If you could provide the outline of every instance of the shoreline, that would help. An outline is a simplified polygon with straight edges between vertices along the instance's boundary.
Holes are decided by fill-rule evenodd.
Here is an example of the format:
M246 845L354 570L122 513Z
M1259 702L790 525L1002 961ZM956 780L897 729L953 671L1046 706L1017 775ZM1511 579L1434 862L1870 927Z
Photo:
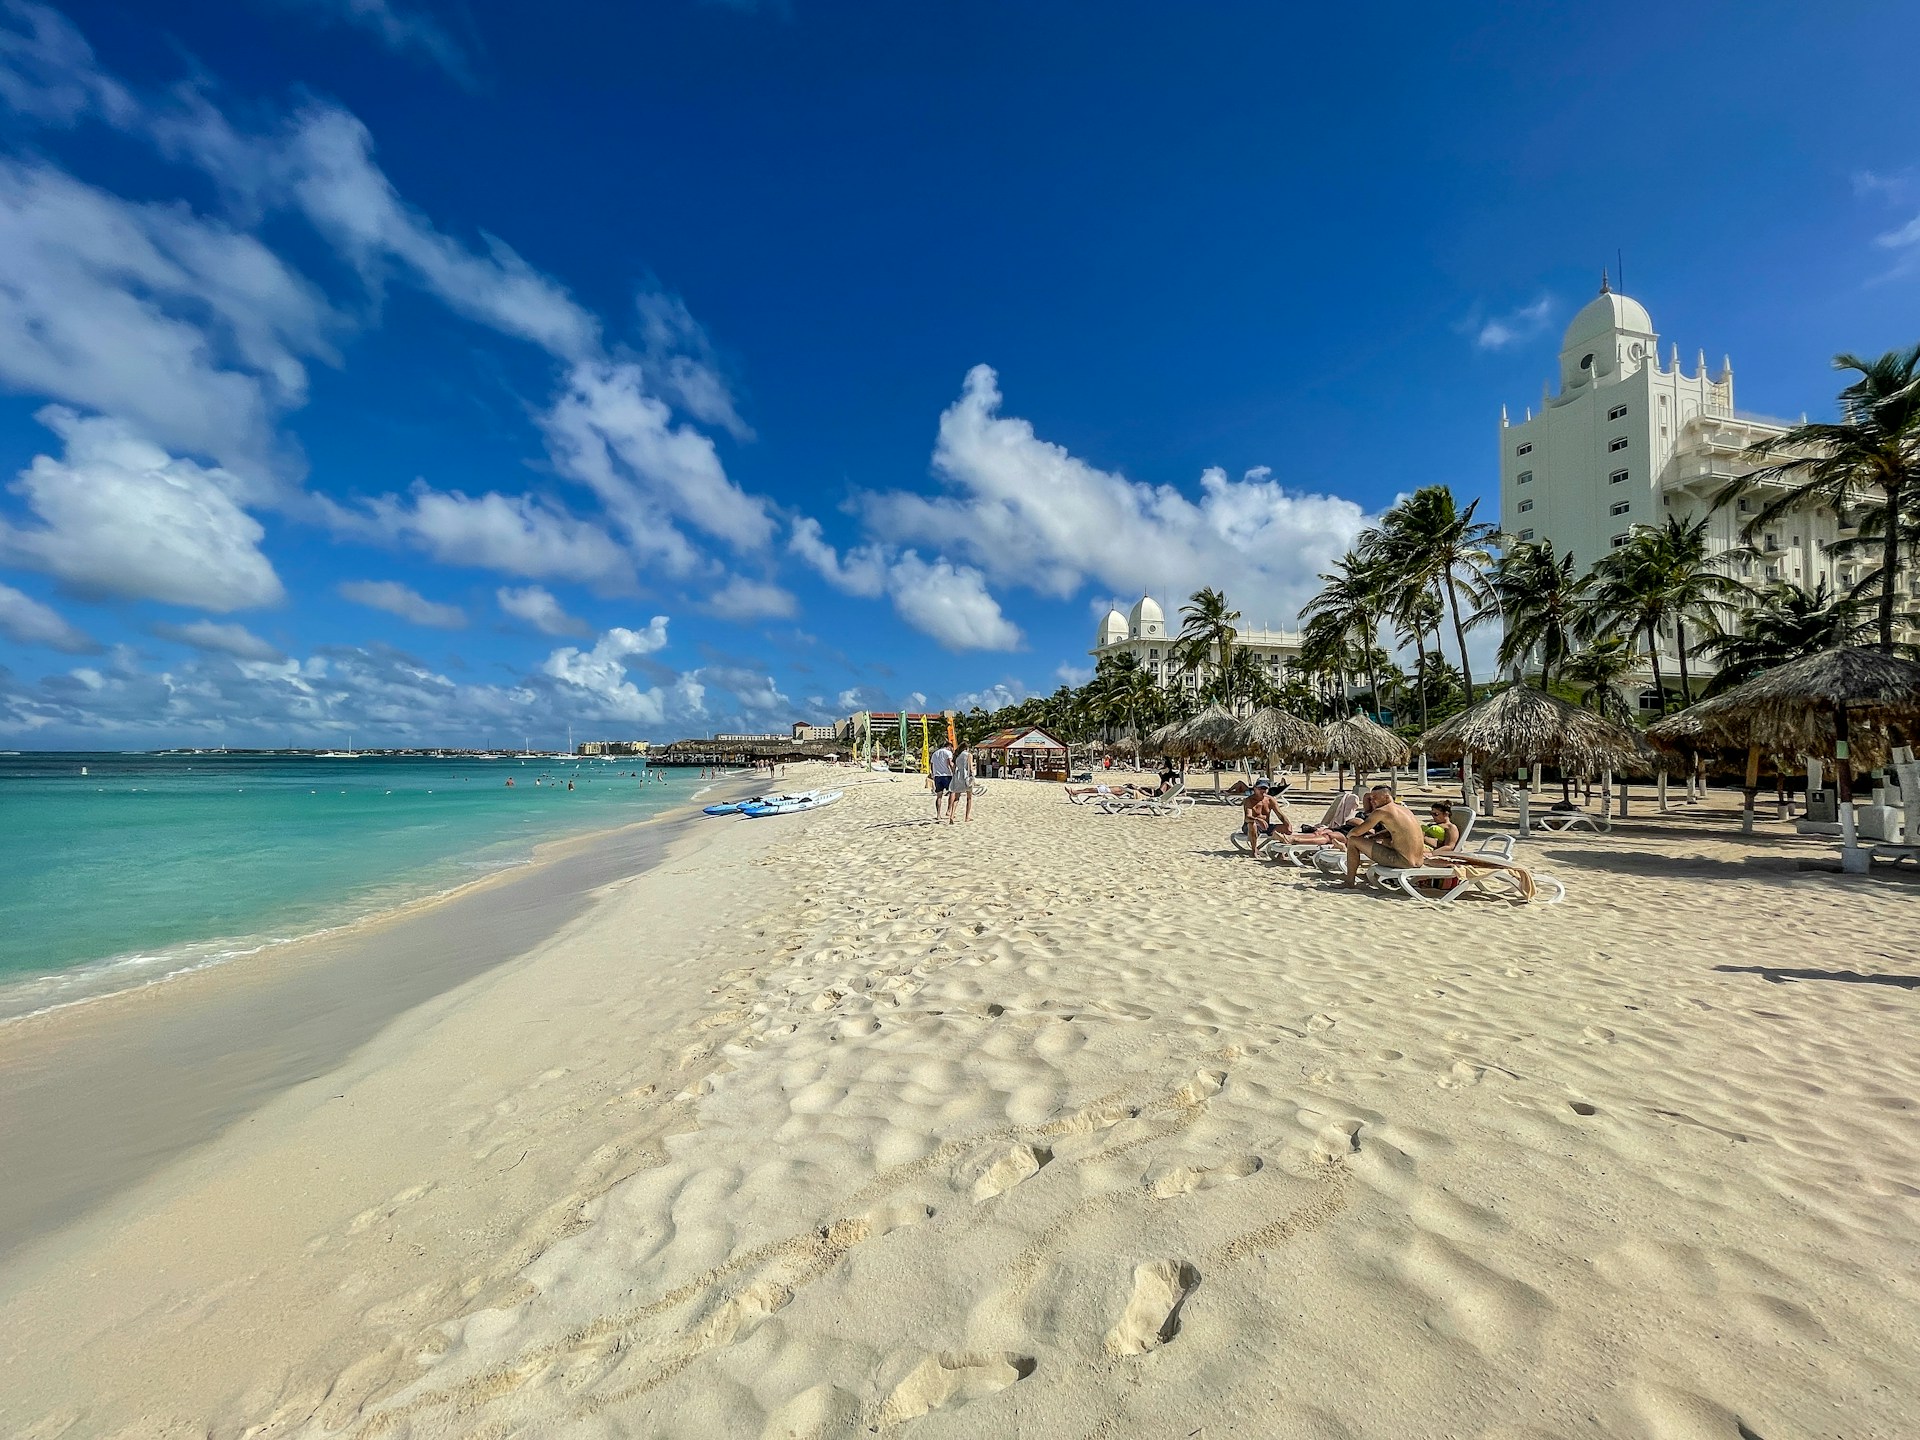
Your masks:
M6 1183L0 1185L0 1260L86 1213L217 1135L283 1091L328 1072L393 1020L487 972L535 953L590 911L605 888L654 868L700 813L691 802L625 825L541 841L527 859L444 891L309 935L0 1021L0 1152L9 1155ZM86 1108L76 1113L70 1091L87 1096Z
M172 951L108 957L30 976L17 975L0 983L0 1044L11 1027L80 1006L109 1002L208 971L356 933L456 899L476 889L555 859L568 847L592 843L643 826L699 812L696 802L735 776L712 779L692 792L684 803L632 822L536 839L525 853L448 884L290 935L222 937L175 946ZM65 981L84 986L88 980L145 964L167 966L155 973L14 1011L7 1007L36 985L56 986ZM186 958L202 946L231 946L198 958Z

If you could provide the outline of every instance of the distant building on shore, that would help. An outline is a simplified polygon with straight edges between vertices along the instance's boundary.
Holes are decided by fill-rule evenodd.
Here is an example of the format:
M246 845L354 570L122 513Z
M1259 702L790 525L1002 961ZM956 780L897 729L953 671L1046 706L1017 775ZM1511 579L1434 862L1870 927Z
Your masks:
M1782 516L1749 543L1740 532L1764 503L1764 491L1716 511L1714 501L1730 482L1760 467L1742 454L1750 445L1785 434L1790 422L1737 411L1730 358L1711 376L1702 351L1693 374L1684 373L1676 344L1664 369L1657 354L1658 335L1644 305L1612 290L1603 276L1600 294L1571 318L1559 355L1559 389L1545 384L1539 407L1514 424L1503 406L1500 421L1501 529L1515 541L1549 541L1583 571L1628 540L1634 526L1707 518L1709 545L1726 556L1727 574L1755 585L1790 581L1811 590L1823 581L1844 591L1872 563L1859 555L1838 560L1829 552L1835 541L1855 534L1825 506ZM1662 667L1668 679L1676 679L1673 635L1662 636ZM1692 660L1696 676L1713 672L1710 662ZM1651 693L1639 697L1644 709L1658 705ZM1734 554L1751 544L1755 555Z
M831 741L837 738L841 727L830 724L825 725L803 721L795 721L792 726L791 739L798 741Z
M648 741L636 740L610 741L582 742L576 748L575 754L584 757L619 756L645 756L650 748Z
M1216 650L1198 667L1187 666L1177 658L1178 636L1168 632L1164 610L1151 596L1143 595L1126 615L1112 608L1098 626L1095 645L1089 652L1098 661L1128 653L1162 686L1197 691L1205 676L1219 664ZM1299 633L1264 629L1238 630L1233 641L1233 648L1256 656L1268 679L1277 686L1284 684L1302 645Z

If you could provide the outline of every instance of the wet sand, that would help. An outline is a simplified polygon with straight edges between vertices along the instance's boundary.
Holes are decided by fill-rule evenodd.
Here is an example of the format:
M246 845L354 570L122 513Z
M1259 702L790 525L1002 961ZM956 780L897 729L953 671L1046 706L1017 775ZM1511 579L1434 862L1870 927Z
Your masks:
M212 1137L280 1091L327 1073L396 1016L540 945L586 911L600 887L652 867L694 812L677 811L619 830L545 845L532 862L388 917L0 1027L0 1257L54 1227L72 1222L102 1200Z

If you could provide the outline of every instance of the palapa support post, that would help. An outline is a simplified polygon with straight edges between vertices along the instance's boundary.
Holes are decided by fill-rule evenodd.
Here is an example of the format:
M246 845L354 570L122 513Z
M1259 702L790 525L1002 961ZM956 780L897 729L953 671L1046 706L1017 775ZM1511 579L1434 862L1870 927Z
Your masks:
M1870 870L1871 856L1858 845L1852 801L1850 750L1847 706L1841 703L1836 706L1835 724L1836 782L1842 845L1841 860L1843 873L1864 874Z
M1742 834L1751 836L1753 832L1761 753L1761 747L1749 744L1743 791Z
M1523 771L1518 777L1520 784L1518 795L1518 833L1521 838L1525 838L1529 830L1530 775Z
M1472 758L1470 753L1463 753L1461 760L1461 788L1463 805L1470 808L1473 800L1473 777Z
M1659 812L1663 815L1670 813L1668 794L1668 771L1663 767L1657 772L1657 788Z

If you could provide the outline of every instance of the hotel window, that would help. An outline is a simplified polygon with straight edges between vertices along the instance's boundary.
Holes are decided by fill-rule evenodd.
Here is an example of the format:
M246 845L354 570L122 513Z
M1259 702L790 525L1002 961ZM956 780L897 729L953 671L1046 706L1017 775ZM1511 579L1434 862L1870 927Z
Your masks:
M1533 508L1534 502L1530 499L1519 502L1517 507L1518 511L1522 513L1529 512Z
M1533 447L1530 442L1519 445L1515 452L1516 456L1524 456L1531 453Z
M1630 471L1623 469L1612 472L1610 476L1610 483L1617 484L1622 483L1628 480Z
M1620 436L1610 441L1608 448L1609 452L1615 452L1626 449L1629 443L1628 437Z
M1149 653L1149 658L1155 660L1160 658L1157 648L1150 648Z
M1777 533L1769 532L1764 535L1764 550L1771 552L1778 551L1780 547Z
M1616 516L1629 513L1630 509L1630 502L1619 502L1611 506L1610 510L1610 514Z
M1523 485L1532 483L1533 479L1533 472L1529 470L1521 472L1516 476L1516 485Z
M1737 508L1739 513L1751 513L1752 503L1748 498L1740 498L1737 503Z
M1520 530L1518 538L1524 542L1533 540L1535 534L1534 530L1529 528Z
M1613 421L1623 418L1628 412L1628 408L1625 404L1612 408L1608 413L1608 420Z
M1767 566L1766 573L1768 579L1777 581L1780 577L1780 567L1776 564L1771 564Z
M1611 540L1611 546L1614 548L1620 548L1624 546L1628 543L1630 538L1629 534L1621 533L1613 536Z

